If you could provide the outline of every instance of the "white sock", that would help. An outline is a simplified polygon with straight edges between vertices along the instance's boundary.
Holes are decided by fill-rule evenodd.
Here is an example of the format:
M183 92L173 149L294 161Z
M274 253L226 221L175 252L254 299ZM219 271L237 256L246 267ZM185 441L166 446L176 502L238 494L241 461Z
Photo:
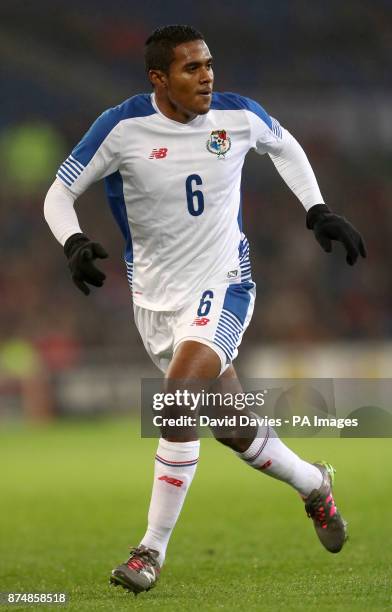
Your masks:
M161 438L159 442L155 462L154 480L148 516L148 528L140 544L159 551L158 561L162 567L164 561L168 542L181 510L188 490L195 474L199 455L200 441L186 442L169 442Z
M237 455L252 467L261 471L268 475L292 485L303 497L310 495L311 491L320 487L322 482L322 476L320 471L313 465L301 459L282 442L278 437L275 431L269 427L259 427L256 437L246 451Z

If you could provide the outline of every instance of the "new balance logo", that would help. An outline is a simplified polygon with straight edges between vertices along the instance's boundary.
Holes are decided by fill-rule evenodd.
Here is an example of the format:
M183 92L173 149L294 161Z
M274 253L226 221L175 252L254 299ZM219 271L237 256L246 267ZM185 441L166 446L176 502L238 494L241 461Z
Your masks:
M233 278L237 277L238 271L236 270L232 270L227 273L227 277L229 278Z
M209 323L210 319L209 319L206 317L196 317L192 324L190 325L203 326L204 326Z
M166 157L167 155L168 149L163 147L164 148L154 149L153 149L149 157L149 159L161 159Z
M160 477L157 479L163 481L167 482L167 483L177 487L181 487L183 483L183 481L182 480L167 476L168 475L164 475Z

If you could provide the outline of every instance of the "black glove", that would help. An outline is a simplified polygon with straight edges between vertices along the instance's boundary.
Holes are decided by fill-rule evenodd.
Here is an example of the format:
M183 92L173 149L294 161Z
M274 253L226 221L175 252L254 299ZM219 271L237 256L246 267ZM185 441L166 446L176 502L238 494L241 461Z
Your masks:
M332 246L331 239L341 242L344 246L346 250L346 260L349 265L354 265L358 257L358 254L365 258L367 254L366 248L360 233L343 217L333 213L329 209L325 204L319 204L310 208L306 217L306 225L308 229L312 229L318 242L326 252L332 252Z
M69 267L71 271L73 280L75 284L85 295L89 295L91 289L85 284L88 283L97 287L101 287L106 276L102 271L95 267L93 261L97 258L105 259L108 255L103 247L99 243L91 242L84 234L78 233L68 238L64 246L64 252L69 261Z

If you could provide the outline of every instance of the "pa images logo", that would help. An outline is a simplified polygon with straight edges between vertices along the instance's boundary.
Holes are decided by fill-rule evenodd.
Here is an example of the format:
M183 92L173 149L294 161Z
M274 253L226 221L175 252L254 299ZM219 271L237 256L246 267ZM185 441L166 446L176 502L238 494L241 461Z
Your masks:
M230 150L231 146L231 140L227 134L226 130L213 130L210 135L209 139L207 141L206 146L208 151L218 156L218 159L224 159L226 153Z

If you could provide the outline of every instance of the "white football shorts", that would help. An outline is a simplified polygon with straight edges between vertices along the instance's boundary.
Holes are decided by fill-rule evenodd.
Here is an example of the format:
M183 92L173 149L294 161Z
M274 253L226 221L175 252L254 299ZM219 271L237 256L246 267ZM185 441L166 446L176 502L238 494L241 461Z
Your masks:
M176 311L155 311L134 305L134 312L135 322L148 354L156 366L165 373L173 356L180 343L187 340L194 340L211 347L219 355L221 362L221 375L238 355L238 349L244 333L250 322L253 313L256 291L256 284L252 281L245 281L241 283L223 284L200 291L189 304Z

